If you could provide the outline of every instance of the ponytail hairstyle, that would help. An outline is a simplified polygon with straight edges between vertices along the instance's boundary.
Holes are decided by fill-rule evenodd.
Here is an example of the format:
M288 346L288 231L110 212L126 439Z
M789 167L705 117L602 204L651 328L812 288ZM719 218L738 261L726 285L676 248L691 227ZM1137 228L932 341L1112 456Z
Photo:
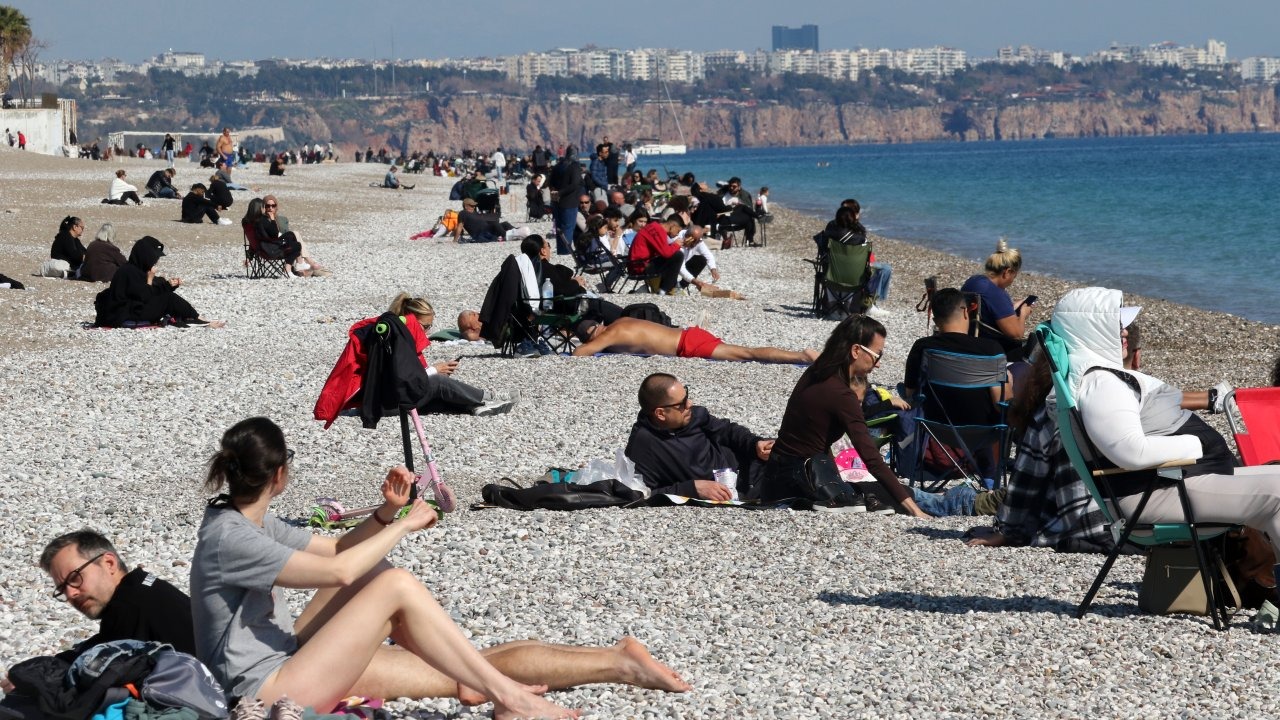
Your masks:
M218 451L210 459L204 487L207 492L216 493L226 490L209 501L211 505L229 505L239 502L248 503L257 500L272 480L279 469L288 465L289 455L282 430L267 417L252 417L237 423L224 433Z
M1017 249L1008 247L1006 239L1002 237L998 240L995 252L985 260L985 269L988 274L999 276L1007 270L1020 271L1022 263L1021 255Z
M66 216L60 223L58 233L59 235L68 234L73 227L81 222L80 218L73 216Z
M845 385L851 381L849 370L853 345L869 347L876 336L887 337L886 329L879 321L864 315L848 315L832 332L822 352L806 372L812 373L815 381L822 381L833 375L838 376Z
M400 292L393 300L389 308L390 313L400 316L407 316L412 315L418 318L425 316L430 316L434 317L435 313L433 306L423 298L415 297L406 292Z

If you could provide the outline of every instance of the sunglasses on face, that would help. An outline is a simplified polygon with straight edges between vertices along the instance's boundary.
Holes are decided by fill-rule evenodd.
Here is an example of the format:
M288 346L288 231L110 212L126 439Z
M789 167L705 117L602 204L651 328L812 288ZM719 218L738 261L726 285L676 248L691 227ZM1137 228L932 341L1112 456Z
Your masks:
M689 406L690 396L690 386L685 385L685 395L679 402L657 406L661 409L676 409L683 410Z

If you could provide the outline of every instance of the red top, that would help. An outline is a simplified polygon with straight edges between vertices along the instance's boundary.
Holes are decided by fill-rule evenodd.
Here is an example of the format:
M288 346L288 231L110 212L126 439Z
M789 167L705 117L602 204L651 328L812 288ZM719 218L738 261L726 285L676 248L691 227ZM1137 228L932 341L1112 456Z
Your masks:
M631 245L628 262L631 272L636 273L644 272L650 260L654 257L670 257L681 250L681 245L670 241L664 224L660 222L650 222L638 232Z
M367 357L362 340L356 335L357 331L376 321L377 317L364 319L352 325L348 332L348 342L325 383L314 409L315 420L324 421L326 430L343 410L358 407L357 396L361 389L367 363ZM414 340L420 362L426 368L427 362L424 353L430 342L416 316L410 315L401 317Z

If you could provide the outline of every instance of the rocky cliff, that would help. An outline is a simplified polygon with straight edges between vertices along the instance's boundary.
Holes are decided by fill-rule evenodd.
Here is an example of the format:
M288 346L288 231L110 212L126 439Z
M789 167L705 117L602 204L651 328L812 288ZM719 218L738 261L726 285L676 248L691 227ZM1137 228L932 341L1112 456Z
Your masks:
M675 107L685 139L691 147L751 147L923 141L951 139L990 140L1178 134L1273 132L1280 124L1275 92L1269 88L1246 88L1237 92L1189 92L1101 97L1052 98L1024 97L993 103L940 103L923 107L887 109L851 104L813 103L797 107L768 104L713 102ZM569 97L553 102L534 102L522 97L463 94L449 97L364 101L350 100L236 106L235 117L185 116L180 111L167 118L176 126L281 125L295 141L333 140L348 153L365 146L416 149L488 148L500 145L527 149L537 144L593 141L606 134L616 141L658 137L667 143L679 140L670 106L654 102L637 103L612 97ZM129 117L93 117L94 125L116 128Z

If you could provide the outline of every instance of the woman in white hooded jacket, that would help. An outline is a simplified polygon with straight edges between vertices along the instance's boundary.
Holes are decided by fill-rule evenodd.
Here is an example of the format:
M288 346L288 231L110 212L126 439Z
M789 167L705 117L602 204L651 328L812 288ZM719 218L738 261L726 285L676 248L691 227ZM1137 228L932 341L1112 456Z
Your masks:
M109 189L108 198L102 200L104 204L126 205L130 201L138 205L143 205L137 193L137 187L125 181L126 173L125 169L118 169Z
M1208 391L1184 392L1142 372L1122 370L1121 291L1101 288L1083 288L1067 293L1054 309L1052 327L1067 343L1070 366L1069 384L1074 391L1084 427L1095 447L1117 467L1136 470L1179 460L1196 460L1196 464L1186 468L1184 483L1198 522L1239 523L1265 532L1280 557L1280 466L1238 467L1224 438L1190 411L1221 412L1230 385L1223 383ZM1180 500L1175 486L1156 488L1140 518L1144 522L1184 522ZM1136 508L1150 475L1118 476L1111 480L1121 511L1130 515Z

